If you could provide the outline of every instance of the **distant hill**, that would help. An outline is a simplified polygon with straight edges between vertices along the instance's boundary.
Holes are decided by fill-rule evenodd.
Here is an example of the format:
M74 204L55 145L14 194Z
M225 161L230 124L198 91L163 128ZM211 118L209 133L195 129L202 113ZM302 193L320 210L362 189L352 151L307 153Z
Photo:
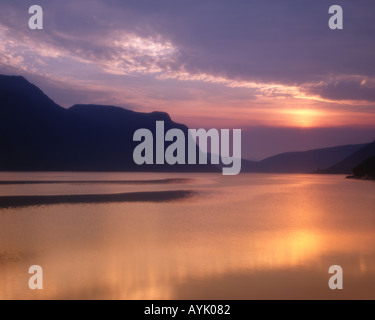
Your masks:
M76 105L68 109L63 108L55 103L37 87L22 77L0 75L0 171L157 171L212 172L219 172L220 168L208 165L171 166L167 165L139 166L133 162L133 151L138 143L133 142L133 134L137 129L144 128L151 130L155 134L155 121L164 121L166 130L179 127L187 135L188 127L173 122L169 115L161 112L141 113L112 106L86 105ZM367 159L375 156L375 142L371 144L351 145L300 152L285 153L259 161L242 160L242 172L277 173L311 173L320 170L325 173L351 173L353 168Z
M375 156L375 140L374 142L365 146L336 164L330 167L326 170L324 170L324 173L337 174L349 174L353 172L353 169L368 159Z
M258 162L245 160L242 163L242 172L267 173L312 173L329 167L351 155L368 145L366 144L362 144L358 145L350 145L327 148L301 152L293 152L280 154Z
M188 127L173 122L168 114L159 112L147 113L140 113L111 106L85 105L76 105L69 109L65 109L56 104L37 87L22 77L8 76L0 76L0 171L198 171L219 172L217 166L201 165L171 166L167 165L141 166L136 165L133 160L133 151L138 142L133 142L133 134L137 129L144 128L151 130L155 134L155 121L164 121L166 130L173 128L179 128L187 134Z
M324 173L336 173L349 174L353 172L353 169L368 159L372 157L375 157L375 140L374 142L367 145L362 148L356 152L347 157L341 161L330 167L326 170L324 170Z

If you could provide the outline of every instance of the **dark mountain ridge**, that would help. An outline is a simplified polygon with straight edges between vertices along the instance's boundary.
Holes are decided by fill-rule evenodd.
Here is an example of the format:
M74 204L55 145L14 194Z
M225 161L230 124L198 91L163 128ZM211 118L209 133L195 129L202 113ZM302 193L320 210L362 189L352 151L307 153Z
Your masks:
M148 129L155 134L155 127L156 121L165 121L165 131L174 128L181 129L186 135L188 130L186 126L173 122L168 114L160 112L146 113L140 113L113 106L85 105L75 105L69 109L65 109L55 103L37 87L22 77L8 76L0 76L0 171L168 171L219 172L218 167L207 165L180 165L176 166L162 165L151 165L137 166L133 160L133 151L138 142L133 142L133 135L136 130L143 128Z
M327 148L313 150L301 152L290 152L277 155L258 162L244 160L242 166L242 172L267 173L313 173L331 166L361 149L367 146L367 144L360 144L358 145L349 145Z
M355 152L334 165L323 171L323 173L336 174L348 174L353 172L353 169L365 161L370 158L375 157L375 141L374 141Z
M163 112L141 113L112 106L88 105L76 105L68 109L59 106L38 88L21 76L0 76L0 171L152 171L219 172L219 167L207 165L151 165L137 166L133 160L133 150L139 142L133 142L133 135L136 130L142 128L149 129L155 135L155 121L165 121L165 131L174 128L180 128L187 136L188 128L184 125L175 123L168 114ZM375 142L371 144L351 145L320 149L303 152L290 152L277 155L258 162L246 160L242 160L242 172L271 173L351 173L353 168L369 158L375 156Z
M375 157L373 157L368 159L362 163L353 170L354 178L364 179L375 180Z

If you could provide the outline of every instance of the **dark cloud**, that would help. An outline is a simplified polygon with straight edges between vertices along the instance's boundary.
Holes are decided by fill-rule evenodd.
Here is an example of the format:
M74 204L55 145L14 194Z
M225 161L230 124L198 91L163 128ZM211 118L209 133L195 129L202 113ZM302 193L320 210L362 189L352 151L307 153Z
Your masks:
M321 77L329 73L375 75L375 63L372 56L375 51L375 2L371 0L360 0L356 1L342 0L334 2L343 6L345 18L345 29L341 31L331 31L328 27L328 9L331 4L325 0L285 0L259 1L239 0L230 2L222 0L194 0L186 1L164 0L152 1L148 0L128 1L121 0L47 2L42 0L41 5L45 6L46 18L46 33L62 46L95 55L111 55L107 48L101 48L95 45L95 40L117 30L122 33L135 32L143 36L159 35L170 40L178 46L182 52L180 63L194 72L201 71L227 75L231 77L248 80L302 82ZM3 12L4 19L13 26L27 25L19 20L25 18L27 5L33 3L29 1L17 1L7 5L19 9L18 14L10 15Z
M311 88L307 90L310 93L316 94L324 98L334 100L358 100L375 102L375 82L358 79L349 79L347 80L339 80L315 85Z
M205 74L240 81L249 81L302 86L313 83L319 84L310 88L311 92L333 99L355 99L374 101L373 89L358 84L362 80L327 84L326 79L331 76L360 76L364 78L375 78L375 61L373 57L375 50L375 2L371 0L339 0L334 3L324 0L275 0L261 1L239 0L232 1L220 0L191 0L187 1L165 0L150 1L102 0L39 1L45 12L45 28L43 32L31 34L27 27L27 8L35 2L24 0L0 3L0 21L9 27L9 33L21 41L27 37L33 41L47 44L58 51L75 56L106 68L111 64L123 70L138 66L137 71L157 69L179 72L183 71L193 75ZM134 48L121 48L114 46L112 40L134 34L163 44L170 43L178 50L172 57L159 59L151 54L138 54ZM333 4L343 5L344 13L344 30L333 31L328 28L328 8Z
M329 74L350 74L375 76L375 63L372 57L375 50L375 42L373 36L375 32L375 2L371 0L348 1L335 1L344 7L344 31L333 31L328 28L328 8L333 4L323 0L309 1L305 0L269 1L223 1L219 0L179 1L166 0L153 2L144 0L130 2L113 0L108 3L124 11L130 11L141 18L142 22L151 25L153 29L172 40L182 51L181 64L193 72L207 72L245 80L291 83L301 83L322 78Z

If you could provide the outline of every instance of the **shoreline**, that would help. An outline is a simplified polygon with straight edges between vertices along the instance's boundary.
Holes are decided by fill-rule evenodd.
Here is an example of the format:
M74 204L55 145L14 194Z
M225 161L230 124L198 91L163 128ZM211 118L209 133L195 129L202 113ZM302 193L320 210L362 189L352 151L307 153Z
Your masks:
M346 179L356 180L369 181L375 181L375 177L365 177L351 176L347 176Z
M39 184L93 184L91 183L98 184L129 184L133 185L148 184L174 184L172 183L181 184L185 184L191 181L193 179L181 178L170 178L172 179L148 180L90 180L82 181L78 180L74 181L68 180L66 181L62 180L48 181L50 180L21 181L23 180L15 181L0 181L0 185L23 185L28 184L32 185Z
M193 196L196 192L189 190L178 190L174 191L166 191L144 192L127 193L117 194L104 194L82 195L70 195L36 196L0 196L0 209L48 205L63 204L96 204L105 203L138 202L153 202L157 203L164 202L172 202L177 200L186 199Z

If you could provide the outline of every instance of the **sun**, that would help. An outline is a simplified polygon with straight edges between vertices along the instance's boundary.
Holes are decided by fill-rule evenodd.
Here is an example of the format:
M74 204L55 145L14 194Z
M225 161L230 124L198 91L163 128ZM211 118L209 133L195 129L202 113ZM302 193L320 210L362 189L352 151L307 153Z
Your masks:
M288 110L287 113L288 114L293 125L305 128L309 128L312 127L317 126L318 122L322 115L320 111L309 109L300 109L298 110Z

